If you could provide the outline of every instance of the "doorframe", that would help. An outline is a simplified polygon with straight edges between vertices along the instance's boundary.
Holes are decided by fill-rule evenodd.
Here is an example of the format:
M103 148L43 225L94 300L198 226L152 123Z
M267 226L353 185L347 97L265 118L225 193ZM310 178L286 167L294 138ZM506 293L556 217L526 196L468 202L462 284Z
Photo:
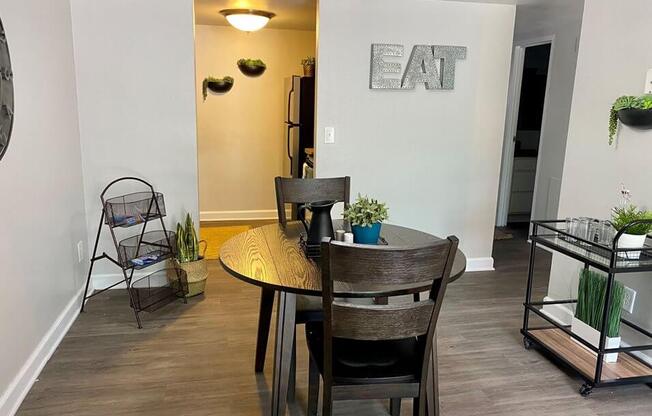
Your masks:
M541 127L532 202L531 220L534 212L538 187L540 186L539 175L542 147L548 107L551 76L551 66L554 58L555 40L555 34L552 35L529 39L514 42L514 46L509 86L503 145L501 168L499 182L499 189L496 216L496 226L507 226L512 180L515 147L514 145L517 128L525 55L526 48L547 44L551 45L549 59Z

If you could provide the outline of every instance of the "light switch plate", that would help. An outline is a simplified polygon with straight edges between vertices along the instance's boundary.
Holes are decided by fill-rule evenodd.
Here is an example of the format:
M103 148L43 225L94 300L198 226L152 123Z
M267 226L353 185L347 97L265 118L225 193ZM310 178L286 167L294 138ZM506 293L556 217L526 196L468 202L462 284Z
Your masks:
M77 244L78 263L79 262L80 264L83 260L84 256L83 245L83 241L80 240Z
M335 132L334 127L325 127L325 130L324 143L328 144L332 144L335 143Z
M645 88L645 93L648 94L652 94L652 69L649 69L647 73Z

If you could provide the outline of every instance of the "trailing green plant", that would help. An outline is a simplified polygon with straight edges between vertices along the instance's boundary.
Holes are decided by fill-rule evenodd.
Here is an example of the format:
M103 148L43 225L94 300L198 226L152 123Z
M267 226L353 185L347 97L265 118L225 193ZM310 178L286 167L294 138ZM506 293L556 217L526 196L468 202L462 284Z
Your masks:
M619 231L626 227L626 225L634 221L645 220L652 220L652 211L638 209L635 205L629 204L621 207L614 207L612 211L612 225ZM646 235L652 231L652 223L641 223L627 228L625 232L628 234L637 235Z
M242 58L237 61L237 65L240 66L247 66L257 68L266 68L266 65L262 60L258 59Z
M209 82L210 83L216 83L220 85L233 84L234 80L232 77L228 76L222 77L224 78L219 78L211 76L205 78L202 83L202 90L203 100L205 101L207 97L207 91Z
M602 319L605 302L607 281L606 277L594 271L583 269L580 273L577 302L575 317L598 331L602 329ZM612 286L612 298L609 310L609 315L607 325L607 336L612 338L619 337L621 313L625 295L623 283L614 280Z
M301 60L302 67L303 66L307 66L311 65L314 66L315 64L315 57L309 56Z
M367 196L361 196L359 193L356 201L347 208L345 210L343 215L345 219L349 221L351 225L356 225L366 227L370 227L376 223L382 222L388 219L388 210L385 203L382 203L375 199L368 198Z
M192 218L188 213L185 219L185 224L177 223L176 241L177 247L177 260L181 263L186 263L199 260L199 243Z
M610 111L609 122L609 144L612 144L618 128L618 111L631 108L645 110L652 110L652 94L647 94L639 97L633 96L620 96L613 104Z

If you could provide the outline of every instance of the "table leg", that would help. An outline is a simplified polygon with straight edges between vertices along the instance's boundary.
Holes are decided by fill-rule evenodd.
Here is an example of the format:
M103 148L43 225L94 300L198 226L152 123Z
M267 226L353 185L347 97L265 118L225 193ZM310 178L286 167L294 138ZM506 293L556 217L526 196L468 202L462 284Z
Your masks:
M255 372L259 373L263 372L271 320L272 316L275 291L273 290L262 288L261 293L259 317L256 351L255 362Z
M291 293L282 292L278 292L278 307L274 364L272 394L272 407L271 412L272 416L281 416L285 415L287 402L290 372L293 350L293 345L295 337L296 301L296 295Z
M437 332L436 329L433 338L433 342L430 360L429 373L427 379L427 410L428 416L439 416L439 387L438 368L437 345Z

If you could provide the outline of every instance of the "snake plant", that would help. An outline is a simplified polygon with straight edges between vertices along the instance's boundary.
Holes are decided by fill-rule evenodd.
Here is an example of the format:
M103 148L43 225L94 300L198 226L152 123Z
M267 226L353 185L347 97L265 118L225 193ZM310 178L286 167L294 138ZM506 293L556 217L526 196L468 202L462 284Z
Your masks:
M180 263L185 263L199 260L199 244L193 221L189 213L186 215L185 224L177 223L177 236L176 240L177 246L177 258Z

